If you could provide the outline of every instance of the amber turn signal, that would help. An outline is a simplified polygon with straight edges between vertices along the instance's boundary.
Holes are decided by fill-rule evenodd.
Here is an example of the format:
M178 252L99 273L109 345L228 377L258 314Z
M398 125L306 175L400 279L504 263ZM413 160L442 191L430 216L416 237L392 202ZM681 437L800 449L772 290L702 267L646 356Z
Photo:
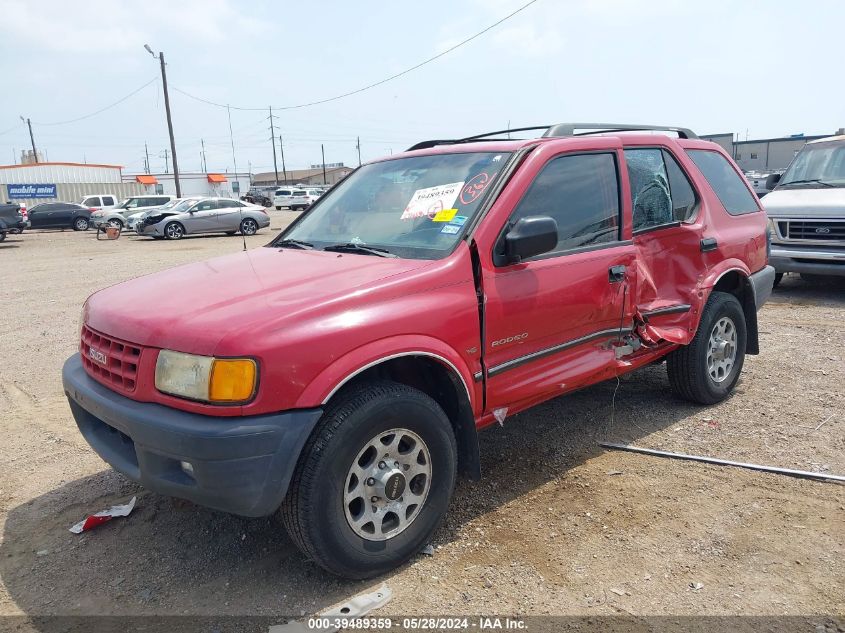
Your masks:
M209 402L228 403L244 402L251 399L255 391L257 379L257 369L256 362L251 359L214 359L211 370L209 385Z

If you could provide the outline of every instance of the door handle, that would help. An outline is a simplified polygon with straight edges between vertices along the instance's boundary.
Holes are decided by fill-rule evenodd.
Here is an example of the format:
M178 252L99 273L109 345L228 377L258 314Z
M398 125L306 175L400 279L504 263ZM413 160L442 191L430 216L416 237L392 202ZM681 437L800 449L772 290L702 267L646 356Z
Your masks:
M701 252L707 252L716 250L718 245L716 238L711 237L707 238L701 239L700 244L700 248Z
M608 272L609 282L612 283L617 283L623 281L625 277L626 269L625 265L614 265L609 268Z

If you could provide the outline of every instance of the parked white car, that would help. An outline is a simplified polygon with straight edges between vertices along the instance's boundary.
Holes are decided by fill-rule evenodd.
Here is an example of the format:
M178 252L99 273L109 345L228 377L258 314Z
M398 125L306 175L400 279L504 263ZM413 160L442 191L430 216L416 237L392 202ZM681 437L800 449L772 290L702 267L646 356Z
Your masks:
M92 194L84 196L78 203L93 210L104 209L112 209L118 205L118 198L113 194L109 194Z
M106 224L123 227L127 225L127 221L129 216L139 211L161 206L175 199L175 196L169 195L143 195L139 196L133 196L126 199L117 207L111 210L103 209L93 212L91 216L92 223L96 227Z
M275 191L273 199L273 205L276 210L280 210L284 207L294 210L304 209L308 207L311 203L308 193L305 189L285 188L280 188Z

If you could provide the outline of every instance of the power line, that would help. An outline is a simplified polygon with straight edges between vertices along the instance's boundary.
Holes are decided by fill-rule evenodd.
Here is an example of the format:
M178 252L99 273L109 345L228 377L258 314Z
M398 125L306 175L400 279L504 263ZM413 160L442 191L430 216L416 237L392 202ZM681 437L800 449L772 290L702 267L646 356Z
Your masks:
M482 30L434 56L409 68L381 80L351 91L325 99L295 105L283 106L277 106L277 110L287 110L303 108L335 101L354 95L384 84L405 75L426 65L450 53L484 34L528 8L540 0L531 0L506 16ZM199 97L191 94L172 85L172 89L192 99L214 106L222 108L230 107L235 110L250 111L257 111L264 110L264 107L247 107L229 106Z
M76 122L90 118L114 107L125 101L156 81L158 81L158 77L154 77L154 78L117 101L105 107L80 117L64 121L45 123L36 122L35 125L46 126L54 126L67 124Z

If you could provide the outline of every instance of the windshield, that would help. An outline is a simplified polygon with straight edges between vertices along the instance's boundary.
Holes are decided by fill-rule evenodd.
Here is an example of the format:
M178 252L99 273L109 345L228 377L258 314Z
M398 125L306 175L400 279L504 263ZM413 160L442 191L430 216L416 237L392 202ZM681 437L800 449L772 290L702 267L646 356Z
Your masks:
M336 186L330 195L322 197L302 220L280 236L274 243L288 239L311 244L317 248L340 244L353 244L383 249L401 257L421 259L438 259L450 252L462 235L465 226L472 218L509 157L509 153L478 152L420 156L390 160L363 166Z
M810 184L817 183L821 185L845 186L845 141L832 141L828 142L807 144L798 154L780 180L780 186L792 184Z
M161 210L166 209L179 212L188 210L191 207L196 203L200 201L200 199L184 199L177 202L171 207L164 206Z

